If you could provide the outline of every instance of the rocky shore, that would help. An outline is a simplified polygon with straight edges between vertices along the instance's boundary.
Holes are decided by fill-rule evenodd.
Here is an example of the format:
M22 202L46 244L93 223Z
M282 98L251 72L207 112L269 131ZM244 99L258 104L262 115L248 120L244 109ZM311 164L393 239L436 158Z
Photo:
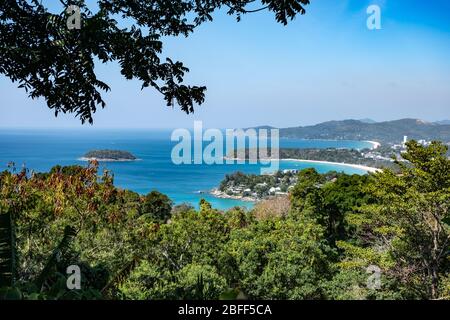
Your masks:
M239 195L229 195L224 192L221 191L216 188L213 188L209 193L213 196L218 198L227 199L231 199L244 201L249 202L254 202L258 201L258 200L252 197Z

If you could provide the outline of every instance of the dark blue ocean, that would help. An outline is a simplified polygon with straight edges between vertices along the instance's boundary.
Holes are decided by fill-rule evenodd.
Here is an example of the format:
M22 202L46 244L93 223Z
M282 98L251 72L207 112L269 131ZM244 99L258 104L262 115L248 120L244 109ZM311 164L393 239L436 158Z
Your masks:
M206 194L199 194L199 191L207 191L217 186L227 173L238 171L260 174L260 165L249 164L217 165L174 165L171 160L171 149L178 143L170 141L171 131L167 130L112 130L88 129L84 130L60 129L45 130L41 129L0 129L0 171L6 170L9 162L14 162L17 168L25 167L35 171L47 171L55 165L86 165L86 162L79 160L87 151L95 149L112 149L127 150L141 160L132 162L106 162L100 164L101 168L106 168L114 173L115 186L132 190L144 194L155 189L166 194L177 204L185 202L196 206L201 198L205 198L217 208L226 209L237 205L251 207L251 203L228 199L218 199ZM359 149L371 147L371 143L356 141L333 141L280 139L280 147L317 148L355 148ZM305 163L282 161L279 169L298 169L313 167L322 173L332 170L341 171L352 174L364 174L364 171L344 166L316 163Z

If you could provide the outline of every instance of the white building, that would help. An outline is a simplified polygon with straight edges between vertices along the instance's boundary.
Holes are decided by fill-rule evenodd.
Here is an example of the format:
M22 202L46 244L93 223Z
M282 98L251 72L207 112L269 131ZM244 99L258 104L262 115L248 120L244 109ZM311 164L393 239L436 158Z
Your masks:
M275 194L276 192L280 192L281 190L281 188L279 187L271 187L269 190L269 194Z
M406 146L407 141L408 143L408 136L405 135L403 138L403 140L402 147L405 148Z

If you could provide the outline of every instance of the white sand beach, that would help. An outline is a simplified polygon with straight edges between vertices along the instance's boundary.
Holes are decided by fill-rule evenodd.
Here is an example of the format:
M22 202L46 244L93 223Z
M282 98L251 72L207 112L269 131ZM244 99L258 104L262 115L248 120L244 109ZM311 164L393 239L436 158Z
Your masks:
M381 143L374 141L364 141L372 144L372 150L378 149L381 145Z
M351 167L354 168L364 170L371 173L379 172L383 171L381 169L362 165L333 162L327 161L311 160L291 159L282 159L277 161L291 161L295 162L312 163L320 163L334 165ZM273 160L276 161L278 160Z
M292 159L269 159L272 161L289 161L293 162L314 163L318 163L334 165L339 166L345 166L363 170L368 172L371 173L381 172L383 170L381 169L362 165L354 164L343 163L326 161L314 160ZM241 161L243 161L243 159L237 158L224 157L224 160Z

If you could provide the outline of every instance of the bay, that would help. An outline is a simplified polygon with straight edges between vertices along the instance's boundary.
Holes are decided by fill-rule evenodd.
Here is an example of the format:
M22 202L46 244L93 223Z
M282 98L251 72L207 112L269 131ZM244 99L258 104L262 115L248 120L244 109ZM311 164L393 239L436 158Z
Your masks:
M107 169L113 172L115 185L121 188L129 189L144 195L152 190L157 190L168 195L176 204L189 203L197 207L200 199L204 198L212 203L215 208L226 209L237 206L253 207L252 203L229 199L220 199L213 197L205 192L217 186L225 175L238 171L249 173L260 174L261 165L255 164L176 165L171 162L171 152L176 143L170 140L171 130L112 130L87 128L89 129L0 129L0 171L7 170L9 162L14 162L17 169L24 167L34 171L41 172L50 170L54 165L87 165L80 159L88 150L103 149L112 149L125 150L134 154L140 160L131 162L100 162L100 170ZM359 149L372 147L370 143L361 141L296 140L290 139L280 139L280 147L301 148L352 148ZM301 169L313 167L321 174L332 170L344 172L350 174L364 174L365 170L332 164L280 161L280 169Z

